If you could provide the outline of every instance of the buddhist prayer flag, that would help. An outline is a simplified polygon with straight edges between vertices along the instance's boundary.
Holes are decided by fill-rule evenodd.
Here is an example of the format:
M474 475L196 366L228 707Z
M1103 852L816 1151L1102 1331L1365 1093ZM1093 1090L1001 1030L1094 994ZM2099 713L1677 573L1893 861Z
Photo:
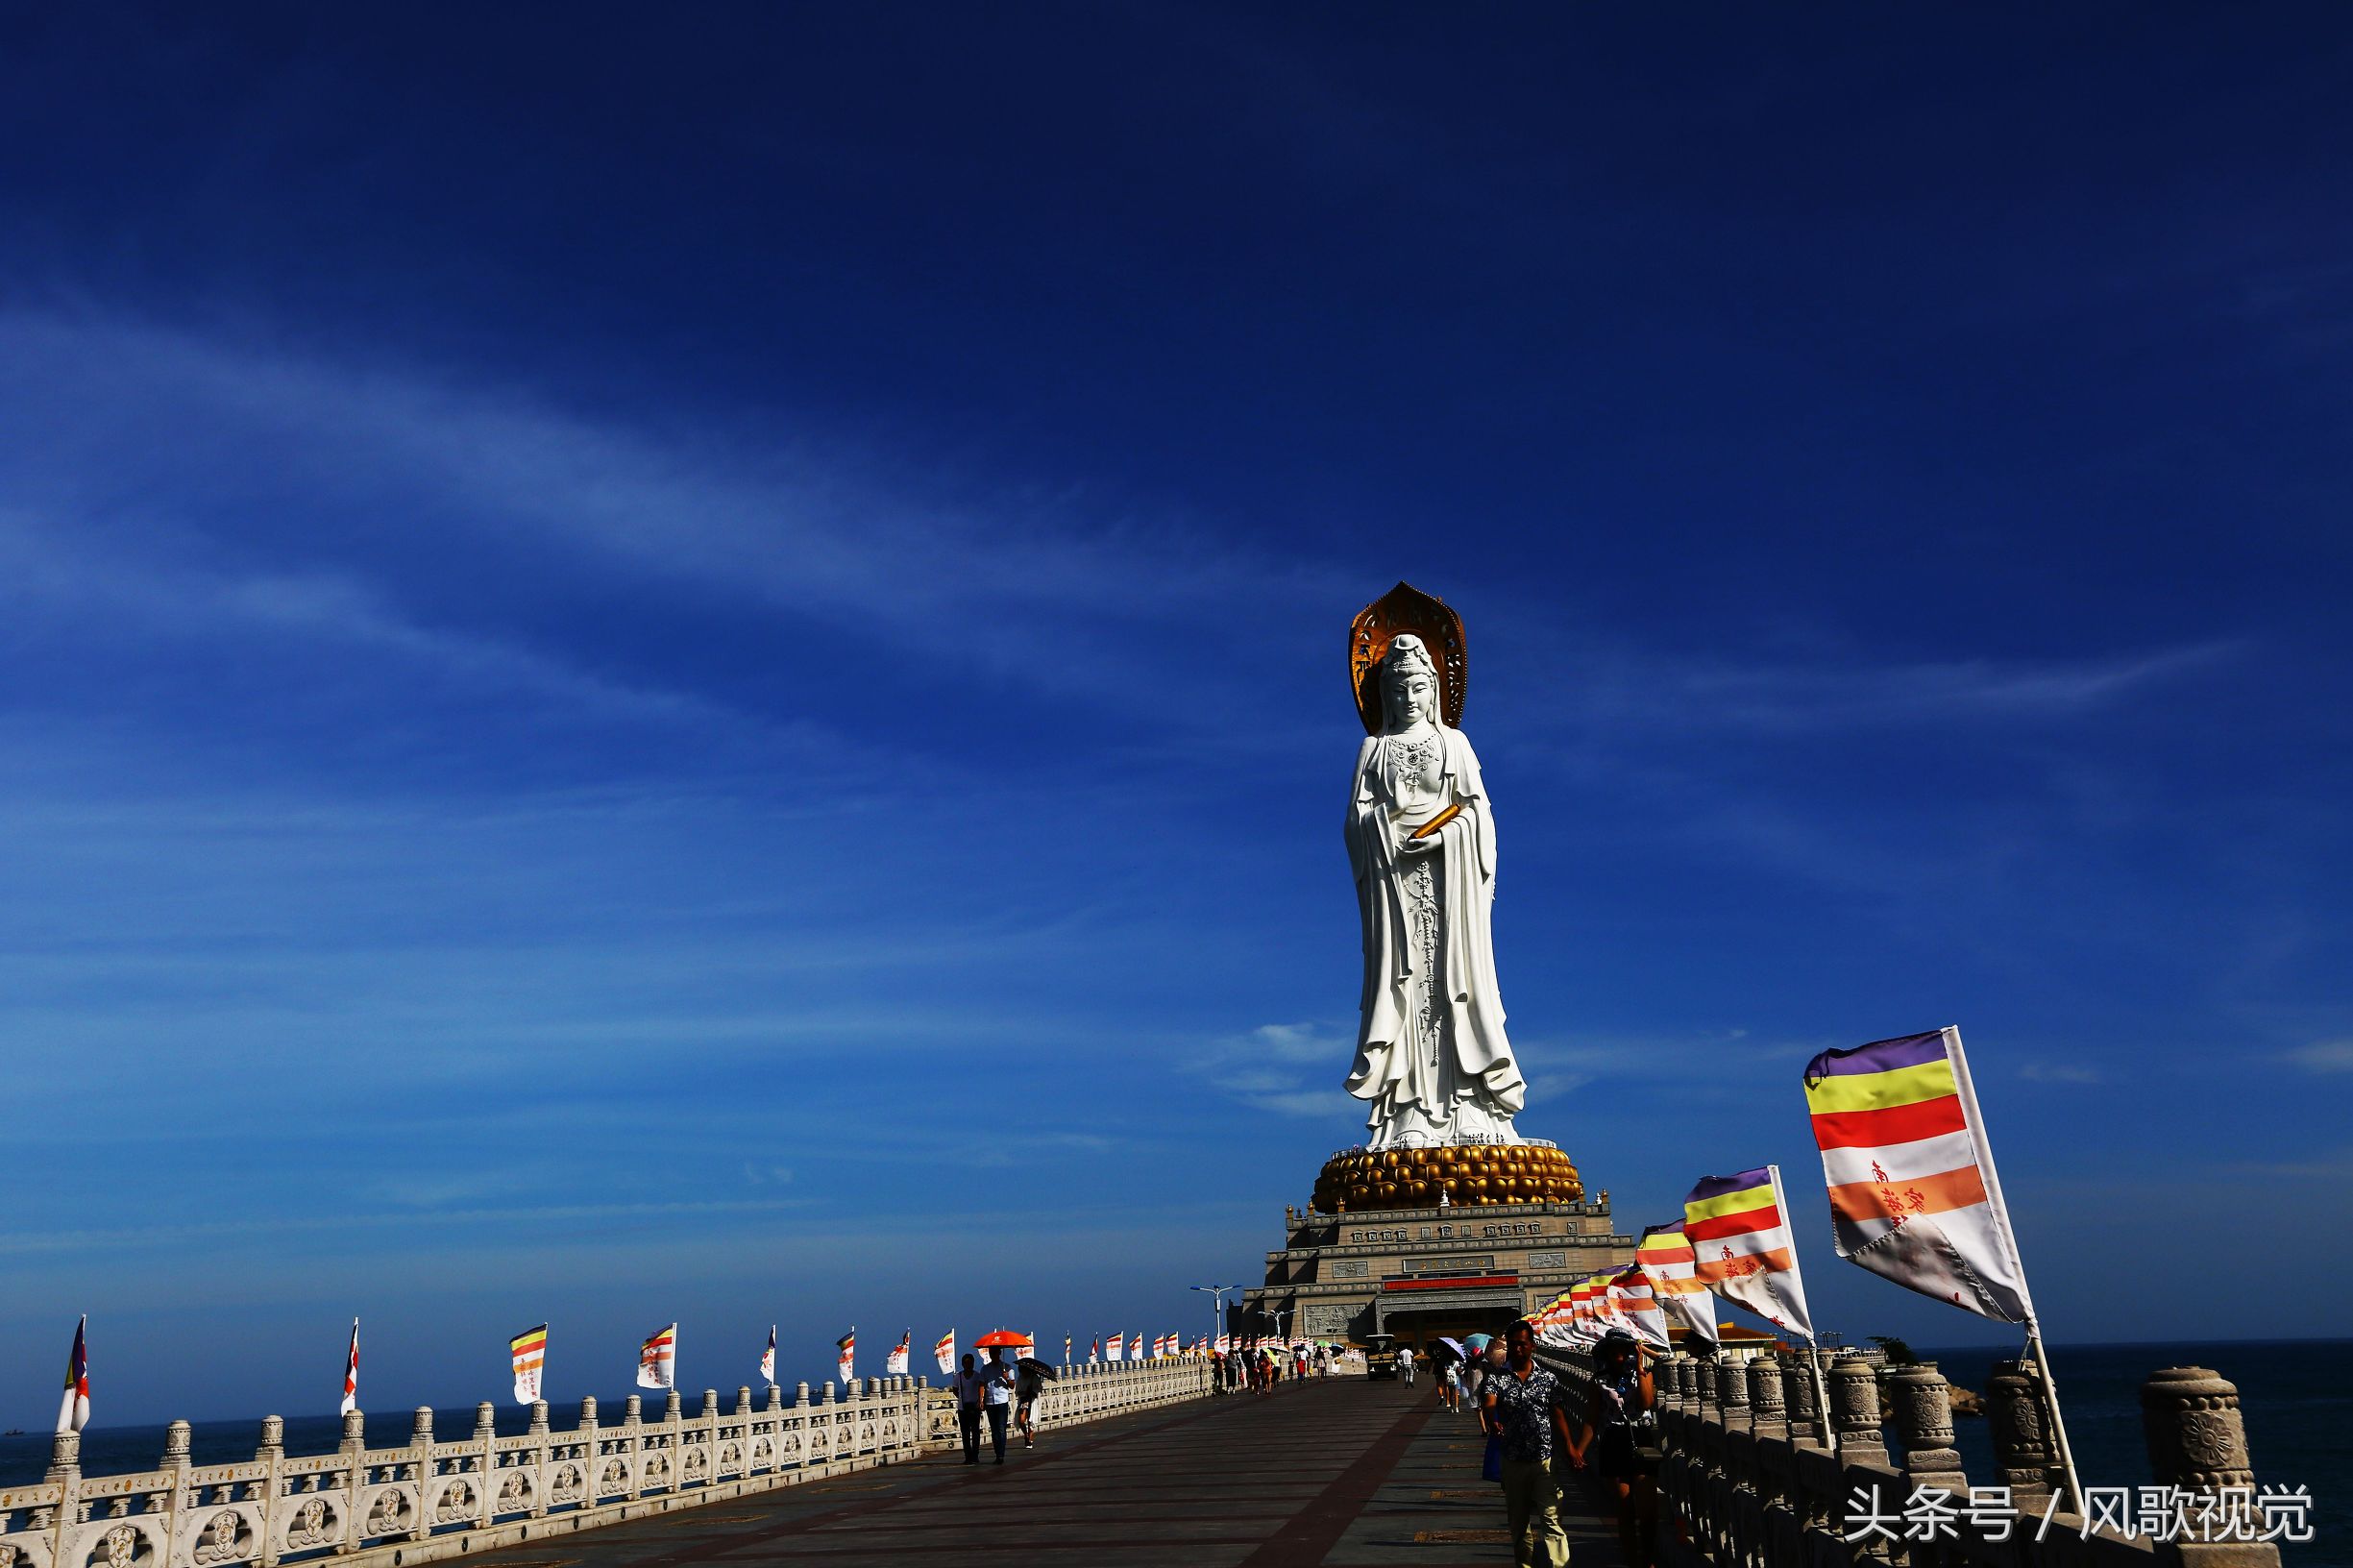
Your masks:
M837 1341L838 1360L838 1375L846 1385L852 1381L854 1374L855 1331L854 1326Z
M1073 1337L1070 1334L1066 1333L1065 1342L1065 1351L1063 1360L1065 1365L1069 1364L1072 1357Z
M1695 1254L1695 1274L1701 1283L1725 1299L1810 1342L1813 1334L1777 1166L1769 1165L1728 1175L1704 1177L1690 1190L1685 1203L1685 1235Z
M666 1390L674 1387L677 1324L674 1322L647 1338L642 1344L636 1378L638 1386Z
M909 1372L912 1334L910 1327L903 1335L901 1339L886 1359L886 1376L903 1376Z
M952 1329L939 1339L934 1348L939 1368L943 1374L954 1372L956 1365L955 1333Z
M1683 1222L1645 1228L1637 1247L1636 1259L1652 1282L1654 1296L1671 1323L1679 1323L1693 1335L1714 1344L1719 1338L1711 1296L1696 1277L1694 1252L1684 1233Z
M2022 1262L1998 1188L1957 1029L1948 1029L1822 1053L1807 1066L1803 1079L1834 1223L1838 1255L1911 1289L2001 1322L2032 1324L2034 1316Z
M1091 1342L1090 1362L1093 1363L1100 1362L1103 1359L1101 1338L1099 1336Z
M356 1412L356 1380L359 1351L359 1319L354 1318L347 1355L339 1414L348 1415Z
M775 1384L776 1338L775 1325L772 1325L765 1349L759 1362L759 1372L762 1379L770 1384Z
M1618 1315L1637 1340L1660 1350L1670 1349L1670 1343L1664 1312L1656 1298L1654 1286L1638 1261L1613 1277L1606 1288Z
M89 1389L86 1337L86 1314L78 1321L64 1378L62 1398L56 1430L58 1433L80 1433L87 1424L89 1409Z
M1129 1360L1141 1360L1143 1343L1140 1334L1130 1334L1127 1344Z
M1115 1362L1121 1360L1124 1341L1121 1335L1115 1333L1105 1341L1105 1360Z
M510 1353L513 1375L513 1397L518 1404L533 1403L542 1397L543 1368L550 1326L544 1323L510 1338ZM645 1381L641 1369L640 1382Z

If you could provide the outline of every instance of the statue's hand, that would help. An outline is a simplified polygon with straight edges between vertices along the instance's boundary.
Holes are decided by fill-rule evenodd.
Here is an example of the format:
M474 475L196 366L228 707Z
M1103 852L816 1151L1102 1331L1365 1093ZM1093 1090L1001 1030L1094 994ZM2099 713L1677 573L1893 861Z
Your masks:
M1442 832L1424 838L1417 838L1409 833L1401 838L1398 847L1402 854L1424 854L1440 847L1442 843Z

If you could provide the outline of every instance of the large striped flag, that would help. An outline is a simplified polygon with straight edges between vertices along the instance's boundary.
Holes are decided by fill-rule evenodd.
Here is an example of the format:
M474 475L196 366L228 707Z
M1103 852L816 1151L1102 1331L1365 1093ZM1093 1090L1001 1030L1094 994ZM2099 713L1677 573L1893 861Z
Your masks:
M1106 1353L1105 1360L1115 1362L1122 1360L1124 1341L1122 1335L1115 1332L1105 1340Z
M1695 1253L1695 1275L1709 1290L1811 1343L1814 1336L1777 1165L1768 1165L1725 1176L1705 1176L1690 1190L1685 1203L1685 1234Z
M887 1357L885 1372L886 1376L905 1376L909 1371L911 1352L912 1331L911 1327L903 1334L902 1338Z
M776 1329L772 1323L763 1354L760 1359L758 1370L763 1381L772 1385L776 1383L775 1373L776 1356Z
M666 1390L674 1387L674 1366L677 1332L675 1321L645 1339L642 1345L636 1377L638 1386Z
M1805 1069L1804 1085L1825 1172L1839 1255L1908 1288L1999 1321L2032 1324L2034 1315L2022 1266L1993 1166L1957 1029L1951 1028L1817 1055Z
M60 1434L82 1432L87 1423L89 1410L89 1389L86 1337L86 1314L79 1319L63 1382L63 1391L56 1432Z
M838 1374L846 1387L854 1379L855 1330L853 1325L837 1342L837 1358Z
M510 1353L513 1375L513 1397L518 1404L529 1404L542 1398L543 1369L550 1325L543 1323L510 1338Z
M1127 1351L1130 1360L1140 1360L1143 1359L1143 1342L1140 1334L1130 1334L1127 1342Z
M347 1360L339 1408L339 1414L348 1415L357 1411L356 1388L359 1350L359 1320L355 1317L353 1323L347 1354Z
M1696 1277L1694 1252L1684 1234L1683 1221L1645 1228L1637 1246L1636 1259L1652 1281L1654 1295L1670 1321L1679 1322L1693 1335L1714 1344L1719 1338L1710 1294Z
M1671 1348L1664 1312L1657 1300L1654 1285L1638 1261L1616 1274L1607 1285L1608 1296L1618 1315L1637 1340L1662 1351Z
M944 1374L951 1373L956 1369L956 1354L955 1335L952 1329L940 1338L935 1345L935 1354L940 1371Z

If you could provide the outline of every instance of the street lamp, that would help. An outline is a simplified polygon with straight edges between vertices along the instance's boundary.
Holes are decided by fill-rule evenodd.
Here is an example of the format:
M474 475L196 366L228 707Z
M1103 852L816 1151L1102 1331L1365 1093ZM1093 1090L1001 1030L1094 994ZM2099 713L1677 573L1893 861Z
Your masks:
M1211 1343L1213 1350L1223 1329L1223 1297L1226 1292L1239 1290L1239 1286L1232 1285L1197 1285L1189 1287L1194 1290L1213 1294L1213 1333L1211 1336Z

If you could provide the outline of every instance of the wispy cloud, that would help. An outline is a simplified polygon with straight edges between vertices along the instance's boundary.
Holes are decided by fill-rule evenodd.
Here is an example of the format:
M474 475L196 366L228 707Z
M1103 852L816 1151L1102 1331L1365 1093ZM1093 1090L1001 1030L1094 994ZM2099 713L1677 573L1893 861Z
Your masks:
M2292 1064L2309 1071L2327 1074L2353 1072L2353 1039L2334 1039L2309 1043L2287 1052L2286 1059Z
M2028 1062L2020 1067L2019 1076L2026 1081L2046 1084L2093 1085L2104 1082L2104 1075L2095 1068L2077 1064L2047 1062Z
M2043 721L2074 717L2150 691L2244 653L2242 641L2210 639L2156 649L2067 660L2003 661L1981 658L1936 663L1890 662L1862 648L1802 662L1765 655L1734 665L1712 657L1661 655L1621 647L1597 649L1568 703L1577 722L1634 730L1742 731L1794 735L1845 730Z

